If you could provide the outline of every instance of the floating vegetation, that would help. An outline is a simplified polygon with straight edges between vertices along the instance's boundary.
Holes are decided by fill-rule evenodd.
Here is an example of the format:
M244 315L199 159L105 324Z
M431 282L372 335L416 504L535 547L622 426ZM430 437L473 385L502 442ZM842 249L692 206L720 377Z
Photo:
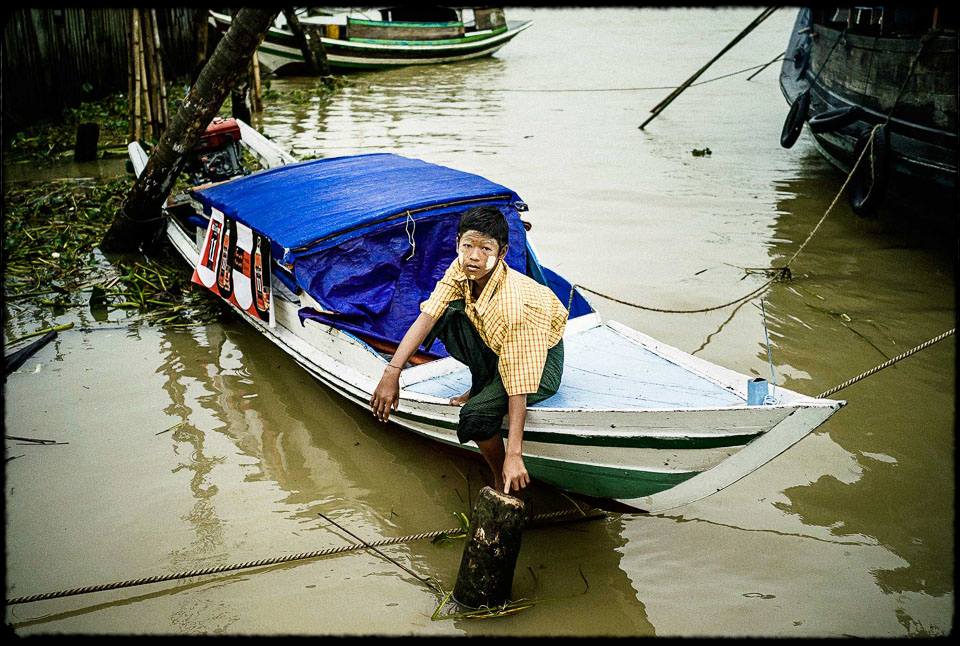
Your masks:
M57 119L38 121L25 130L14 134L4 152L8 162L21 163L31 162L53 163L73 155L77 127L79 123L95 122L100 126L99 141L100 151L98 156L104 156L107 151L117 150L119 154L126 155L125 143L127 135L127 105L125 93L116 93L96 101L84 102L80 106L68 109Z
M319 100L325 100L340 89L355 82L347 78L339 76L330 76L319 79L310 86L281 90L274 89L268 84L262 92L262 98L265 103L274 101L286 105L307 105Z
M504 603L495 607L484 606L480 608L468 610L443 611L448 605L452 596L452 591L444 593L439 604L431 616L431 621L438 621L456 619L489 619L512 615L534 606L536 602L532 600L521 599ZM459 604L454 601L454 606L459 608Z
M460 525L460 530L453 532L443 532L430 541L434 544L441 544L465 538L469 534L470 526L470 521L468 516L462 512L454 512L453 514L457 519Z
M111 309L134 309L144 322L169 325L191 325L213 321L225 308L193 285L181 262L163 245L155 256L123 256L110 263L97 249L130 187L128 177L105 182L63 180L23 183L6 187L3 249L4 273L3 289L8 303L28 303L34 306L62 308L88 306L95 320L106 320Z

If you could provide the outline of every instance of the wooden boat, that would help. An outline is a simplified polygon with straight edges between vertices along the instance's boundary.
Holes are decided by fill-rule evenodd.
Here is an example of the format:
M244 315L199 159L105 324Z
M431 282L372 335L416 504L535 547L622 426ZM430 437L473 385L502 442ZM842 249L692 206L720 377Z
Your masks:
M506 21L501 9L473 9L473 20L464 22L462 14L466 11L446 8L398 7L380 10L381 19L370 19L349 14L312 16L298 18L303 27L318 29L331 70L339 72L391 68L404 66L458 62L490 56L531 25L532 21ZM284 26L275 26L269 30L258 50L259 62L267 72L297 73L304 65L304 58L292 32ZM231 21L230 16L211 11L211 20L218 30L225 32Z
M748 403L750 378L669 346L617 322L604 320L566 279L541 264L519 215L527 207L513 190L473 174L392 154L380 153L297 162L243 122L237 122L240 141L268 169L192 189L189 196L168 199L166 230L169 240L192 267L216 256L212 231L244 226L270 240L272 259L268 259L272 323L246 308L239 314L322 383L368 412L370 398L398 341L454 255L458 214L475 205L492 204L502 209L511 227L507 264L548 285L569 308L562 387L555 396L529 408L524 439L524 461L533 478L586 497L615 500L634 509L657 513L710 495L754 471L796 443L836 412L846 402L812 398L777 386L761 404ZM460 409L447 401L468 388L470 376L466 367L436 347L422 350L402 371L399 407L390 420L434 441L476 452L474 444L460 445L455 434ZM129 149L137 174L146 164L146 154L133 142Z
M823 7L799 9L780 73L780 86L790 107L780 142L787 148L793 145L805 122L823 156L847 174L875 127L892 114L888 124L876 132L874 149L853 179L849 198L856 212L871 215L887 194L911 205L926 204L928 209L954 225L957 172L957 13L940 13L933 7Z

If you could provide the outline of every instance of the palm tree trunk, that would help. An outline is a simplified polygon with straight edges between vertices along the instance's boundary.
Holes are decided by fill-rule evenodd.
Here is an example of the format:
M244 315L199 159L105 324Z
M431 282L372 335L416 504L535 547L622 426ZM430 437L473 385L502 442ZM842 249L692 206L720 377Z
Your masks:
M248 63L279 10L243 8L236 14L229 29L213 53L155 148L145 168L127 196L111 227L101 243L101 249L108 252L128 251L135 249L157 232L162 221L161 207L186 162L186 154L195 144L240 78L248 74Z

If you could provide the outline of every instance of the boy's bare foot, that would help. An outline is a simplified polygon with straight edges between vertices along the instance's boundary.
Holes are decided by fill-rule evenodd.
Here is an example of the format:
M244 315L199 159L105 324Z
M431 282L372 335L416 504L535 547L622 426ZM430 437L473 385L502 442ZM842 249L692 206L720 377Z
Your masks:
M454 397L449 400L449 405L462 406L470 399L470 390L468 390L461 395Z

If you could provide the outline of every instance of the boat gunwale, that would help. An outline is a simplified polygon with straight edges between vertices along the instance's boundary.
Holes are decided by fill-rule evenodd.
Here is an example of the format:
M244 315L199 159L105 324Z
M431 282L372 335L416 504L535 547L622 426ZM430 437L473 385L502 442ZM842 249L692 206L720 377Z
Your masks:
M374 51L378 50L385 51L395 50L402 51L432 51L443 52L450 51L454 52L460 49L468 49L482 45L486 46L491 43L509 40L532 25L533 20L523 20L519 21L507 21L507 27L505 31L493 33L487 38L475 39L468 42L462 42L440 45L390 45L378 43L368 43L332 38L321 36L321 43L326 46ZM208 11L217 28L222 25L229 26L232 22L231 17L212 11ZM292 37L293 33L271 26L266 34L281 37ZM478 32L468 32L472 36L476 36Z
M822 400L810 399L806 401L765 405L742 405L671 408L626 408L606 407L600 408L533 406L528 408L528 416L534 422L539 416L556 417L573 413L632 416L640 414L657 416L697 412L710 413L748 411L774 411L824 407L838 408L846 403L838 400ZM436 416L428 411L420 410L416 411L397 409L406 414L415 414L426 422L447 422L458 419L460 407L449 404L449 398L441 397L410 391L408 387L436 377L428 377L409 384L401 385L400 407L406 402L411 405L419 404L450 407L451 415ZM296 350L283 338L284 334L264 326L248 314L238 311L241 316L257 324L258 328L281 341L298 363L309 362L313 371L323 373L325 382L331 378L342 383L341 389L347 390L349 385L360 394L353 396L360 400L372 394L373 389L341 379L308 356ZM369 353L384 365L388 362L376 350L354 335L329 325L316 321L310 321L328 333ZM194 253L200 254L189 235L175 218L170 217L167 225L168 237L172 226ZM587 431L573 431L568 428L553 431L569 435L629 437L629 432L611 433L591 433ZM455 366L453 370L462 370L462 364L451 357L446 357L429 363L404 369L401 373L401 381L407 371L440 362ZM310 343L292 330L283 328L288 334L305 343ZM606 326L608 322L601 322L575 333L581 333L600 326ZM191 260L175 240L171 240L187 261ZM299 307L293 303L281 305L279 300L274 307ZM693 437L722 437L722 434L688 436ZM366 375L370 384L374 385L375 375ZM595 312L583 316L591 317ZM549 432L541 428L539 432Z

